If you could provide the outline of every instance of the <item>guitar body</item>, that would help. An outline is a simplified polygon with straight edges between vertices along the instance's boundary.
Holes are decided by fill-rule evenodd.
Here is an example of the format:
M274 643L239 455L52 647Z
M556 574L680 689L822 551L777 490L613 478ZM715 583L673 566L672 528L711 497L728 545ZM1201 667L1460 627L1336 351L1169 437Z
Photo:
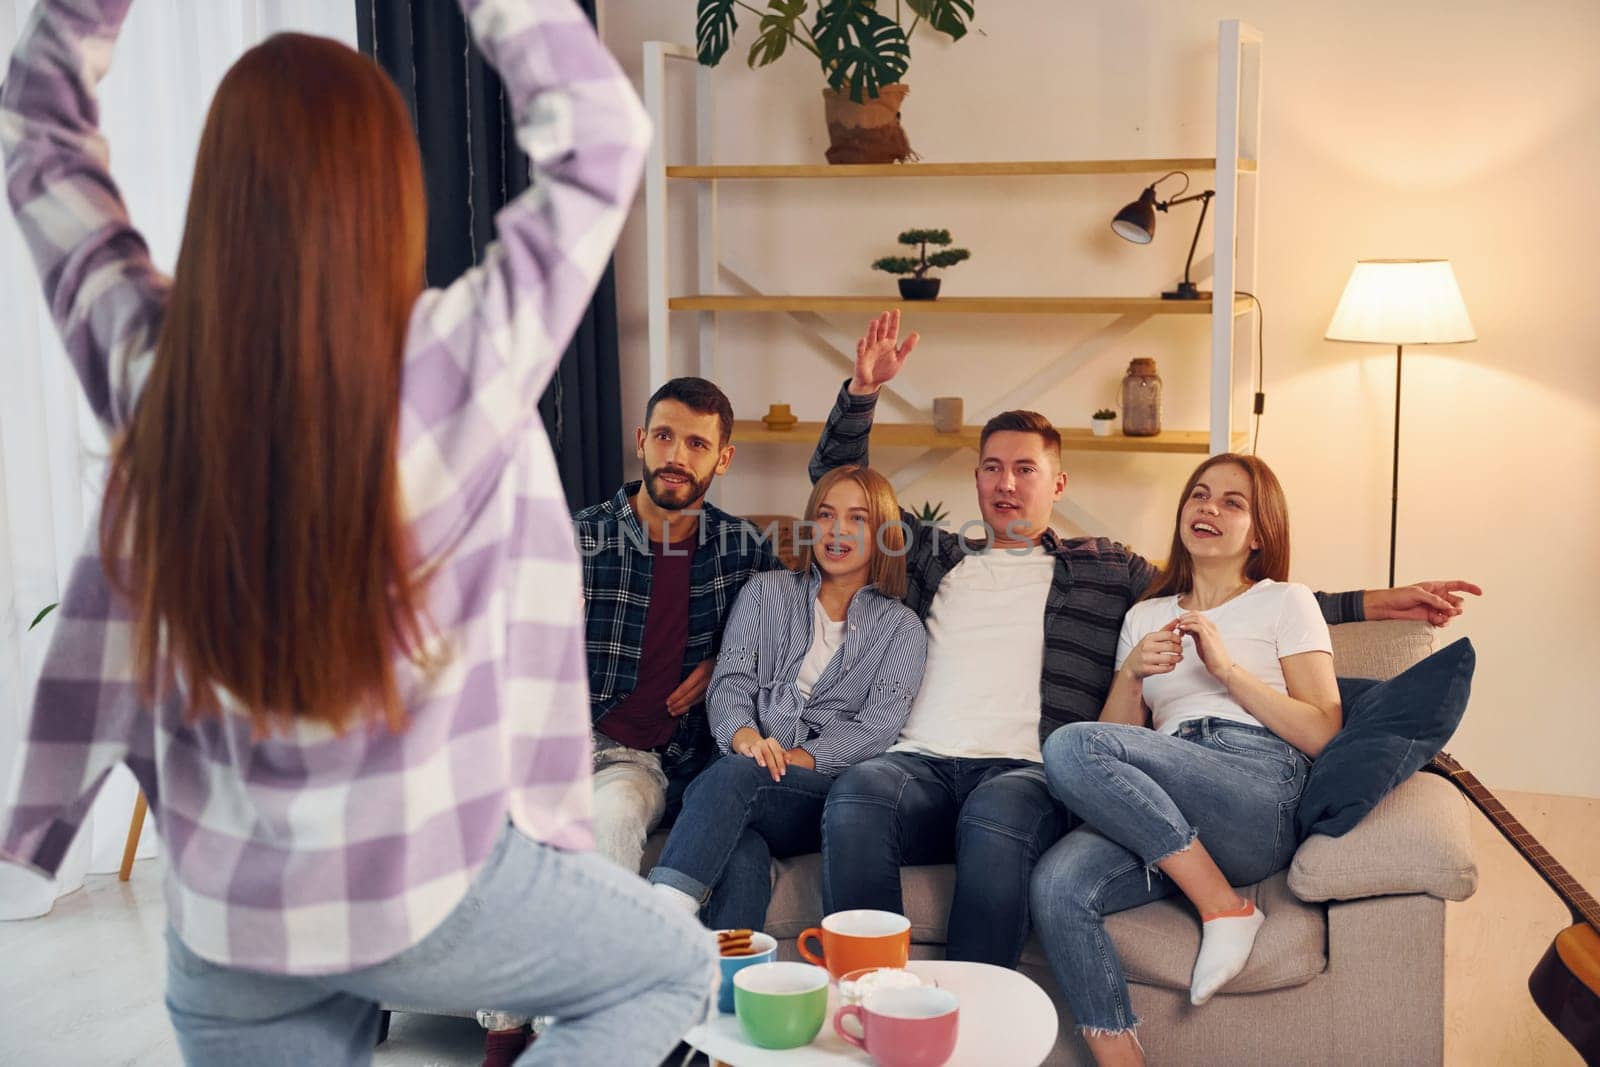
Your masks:
M1528 979L1530 993L1538 1008L1591 1067L1600 1067L1600 905L1526 830L1482 784L1447 753L1440 752L1426 768L1446 777L1470 799L1517 851L1550 886L1572 913L1577 923L1559 934Z
M1579 923L1560 933L1529 978L1529 990L1539 1009L1590 1065L1600 1064L1600 935L1586 923Z

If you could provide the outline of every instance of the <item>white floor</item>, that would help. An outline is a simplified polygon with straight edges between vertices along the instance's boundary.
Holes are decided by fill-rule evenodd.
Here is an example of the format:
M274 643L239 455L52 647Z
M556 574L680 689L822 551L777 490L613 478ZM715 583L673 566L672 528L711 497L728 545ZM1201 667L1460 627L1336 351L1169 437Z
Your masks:
M179 1063L175 1043L162 1004L164 949L162 941L163 910L157 861L140 861L129 884L99 875L41 919L0 924L0 1065L165 1065ZM1446 1010L1446 1063L1453 1065L1552 1064L1581 1066L1580 1059L1543 1020L1526 995L1526 975L1558 931L1570 922L1554 897L1483 820L1474 817L1474 834L1481 873L1479 893L1447 911ZM1600 800L1504 793L1502 800L1572 873L1594 892L1600 888ZM374 1056L378 1067L437 1065L468 1067L481 1061L481 1031L472 1020L396 1014L389 1039Z
M86 1065L169 1065L181 1062L162 1003L164 978L163 907L158 860L139 861L128 884L110 876L91 876L83 889L62 899L51 913L41 919L0 924L0 1064L60 1067ZM469 1019L402 1014L394 1016L389 1039L377 1052L374 1063L386 1067L479 1064L483 1031Z

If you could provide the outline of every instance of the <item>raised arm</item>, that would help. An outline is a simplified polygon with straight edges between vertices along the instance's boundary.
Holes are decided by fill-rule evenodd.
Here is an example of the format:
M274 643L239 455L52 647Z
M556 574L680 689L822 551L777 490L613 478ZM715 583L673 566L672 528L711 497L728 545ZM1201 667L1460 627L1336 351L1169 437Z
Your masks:
M97 86L108 70L115 40L131 0L39 0L20 36L0 93L0 149L4 154L8 196L43 283L45 298L93 413L110 433L129 419L147 373L170 284L152 265L145 242L133 226L109 170L109 148L98 127Z
M809 473L813 484L829 470L847 464L868 466L868 443L878 391L897 375L921 337L914 332L901 341L899 336L900 312L894 309L876 317L858 342L854 373L842 388L820 437L809 466Z
M812 756L816 770L833 776L858 762L882 754L897 740L922 682L926 658L927 637L925 628L916 614L906 609L892 612L895 623L862 708L854 719L836 718L820 729L818 736L799 746Z
M649 121L628 80L572 0L459 0L476 40L503 80L513 112L518 143L529 156L533 172L532 187L503 208L496 218L497 238L478 265L444 290L424 292L412 314L404 379L400 471L422 554L431 557L470 517L504 468L516 439L530 433L544 446L535 405L577 326L609 257L638 184L651 134Z

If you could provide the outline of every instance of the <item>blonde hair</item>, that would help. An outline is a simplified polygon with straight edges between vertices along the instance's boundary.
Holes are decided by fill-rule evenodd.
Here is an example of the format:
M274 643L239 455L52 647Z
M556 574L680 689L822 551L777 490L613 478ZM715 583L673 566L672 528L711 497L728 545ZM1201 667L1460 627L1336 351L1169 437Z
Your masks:
M817 513L826 494L841 481L850 480L861 488L867 501L868 520L874 551L867 578L883 595L898 599L904 595L907 587L906 528L895 492L887 478L871 468L847 465L831 469L815 483L806 507L804 517L808 530L814 530ZM814 538L804 538L798 552L797 569L803 573L814 563Z

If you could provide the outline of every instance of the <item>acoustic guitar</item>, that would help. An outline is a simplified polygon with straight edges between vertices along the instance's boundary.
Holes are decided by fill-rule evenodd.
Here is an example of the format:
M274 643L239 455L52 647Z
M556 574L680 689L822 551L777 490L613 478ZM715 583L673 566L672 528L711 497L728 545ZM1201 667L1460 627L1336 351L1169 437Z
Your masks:
M1553 889L1572 914L1575 924L1559 933L1528 979L1530 994L1540 1010L1589 1065L1600 1065L1600 906L1482 784L1447 753L1439 753L1427 768L1451 780L1485 815L1518 852Z

